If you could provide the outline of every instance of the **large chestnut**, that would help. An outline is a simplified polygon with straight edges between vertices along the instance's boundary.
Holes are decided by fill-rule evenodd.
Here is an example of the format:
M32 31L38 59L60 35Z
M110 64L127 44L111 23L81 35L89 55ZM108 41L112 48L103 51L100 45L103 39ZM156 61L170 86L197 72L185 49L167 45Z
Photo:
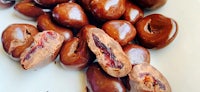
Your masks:
M133 0L135 3L144 9L150 10L154 10L159 8L166 4L167 0Z
M134 44L129 44L125 46L124 45L123 49L125 53L126 53L129 58L129 60L130 60L132 65L143 63L150 63L150 52L148 51L149 50L141 46Z
M119 42L119 44L123 46L124 45L125 45L129 42L135 38L136 34L136 30L134 26L129 22L124 20L112 20L110 21L109 21L104 24L103 23L102 29L110 36L118 42Z
M125 13L123 15L123 19L128 20L126 21L132 22L130 23L134 25L139 19L143 18L144 14L143 9L142 11L139 7L128 0L126 0L126 7L125 5L126 8Z
M90 49L96 56L98 62L101 66L105 72L114 77L122 77L127 75L130 71L132 67L132 66L127 56L122 49L122 48L119 43L112 38L101 29L93 27L89 28L84 32L86 34L86 38L88 45Z
M162 48L166 46L175 39L176 36L178 31L178 26L175 20L172 19L160 14L153 14L145 17L136 23L136 27L138 38L139 36L139 41L141 44L142 45L147 48Z
M77 3L69 2L71 3L66 3L58 4L53 10L52 15L55 20L61 25L66 26L64 27L69 27L73 28L78 29L82 28L83 26L89 23L86 15L80 5L76 4Z
M88 83L89 92L126 92L126 90L123 84L119 78L112 77L104 72L101 67L100 67L98 63L94 63L90 66L89 66L86 72L87 79Z
M135 65L132 69L130 73L128 74L130 86L130 92L171 92L171 89L170 85L165 77L155 68L149 64L147 63L140 63L142 64Z
M18 2L14 7L14 8L17 12L18 13L23 17L29 19L35 19L41 15L45 13L45 11L43 11L43 9L35 5L34 2L33 2L29 0L28 1L26 0L24 1Z
M53 22L50 15L46 14L39 16L37 20L37 28L41 31L47 30L51 30L57 32L62 35L64 36L65 40L66 41L67 41L73 37L72 31L70 29L63 27L60 26Z
M49 63L55 59L56 58L64 40L64 37L58 33L54 31L49 30L45 30L47 31L40 32L34 36L34 41L29 47L24 50L20 57L21 61L20 62L23 68L27 70L27 69L34 68L39 66L43 66Z
M109 20L118 19L122 16L125 11L125 1L127 0L82 0L83 5L86 9L87 10L91 13L99 20L106 21L104 20Z
M5 51L6 52L13 57L17 59L18 57L18 60L21 54L26 48L30 46L33 41L33 36L35 36L38 32L37 28L35 26L28 24L12 24L10 25L3 31L1 39L2 41L3 47Z

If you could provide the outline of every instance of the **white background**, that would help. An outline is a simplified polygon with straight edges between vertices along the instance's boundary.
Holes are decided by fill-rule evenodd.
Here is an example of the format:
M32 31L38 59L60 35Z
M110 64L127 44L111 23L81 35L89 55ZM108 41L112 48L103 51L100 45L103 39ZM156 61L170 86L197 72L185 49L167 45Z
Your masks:
M167 4L161 8L152 12L147 13L160 13L166 16L170 17L174 19L178 22L179 27L179 31L177 36L175 40L168 46L162 49L158 50L151 50L151 64L163 73L168 80L172 88L172 92L200 92L199 82L200 82L200 39L200 0L168 0ZM18 62L12 60L6 56L3 50L2 43L0 43L0 92L60 92L81 92L85 89L85 85L84 73L80 71L68 70L63 69L58 63L55 64L54 62L40 69L32 70L23 70ZM11 9L0 10L0 35L4 29L9 25L13 23L30 23L35 25L35 23L31 21L27 21L19 18L15 16L13 8L9 8Z

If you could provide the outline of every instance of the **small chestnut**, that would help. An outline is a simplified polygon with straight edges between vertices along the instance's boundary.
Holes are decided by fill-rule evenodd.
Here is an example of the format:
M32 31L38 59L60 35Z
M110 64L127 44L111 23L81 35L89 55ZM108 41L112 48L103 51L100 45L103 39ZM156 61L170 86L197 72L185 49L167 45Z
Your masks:
M123 46L124 45L125 45L129 42L135 38L136 34L136 30L134 26L128 21L122 20L112 20L110 21L109 21L104 24L103 24L102 28L107 34L118 42L119 42L119 44Z
M130 23L134 25L139 19L140 19L144 17L144 13L143 10L142 10L137 6L128 0L126 0L126 6L125 4L126 9L124 14L123 15L123 19L128 20L126 21L132 22Z
M77 29L80 29L85 25L89 24L87 17L80 5L72 2L68 3L66 3L58 4L53 10L52 15L55 20L61 25L66 26L64 27L69 27Z
M150 52L145 48L141 46L134 44L129 44L125 46L124 45L123 49L125 53L126 53L129 58L129 60L130 60L132 65L143 63L150 63Z
M175 20L172 19L160 14L152 14L143 18L136 23L136 28L138 37L141 44L143 46L147 48L158 48L156 49L162 48L166 46L175 39L176 36L178 32L178 26Z
M46 14L44 14L42 15L37 18L37 28L41 31L47 30L51 30L57 32L62 35L64 36L65 40L66 41L67 41L73 37L72 31L70 29L63 27L60 26L53 22L50 15Z
M83 5L86 9L87 10L91 13L99 20L104 21L109 20L118 19L124 14L125 10L125 1L127 0L82 0Z
M141 8L149 10L154 10L159 8L166 4L167 0L132 0L136 2L135 3L141 7Z
M170 85L167 80L162 74L161 72L160 72L155 68L149 64L147 63L142 63L134 66L133 67L130 73L128 74L130 86L130 92L171 92L171 88Z
M88 85L89 91L87 92L126 92L126 90L122 82L119 78L112 77L104 72L98 63L94 63L90 66L89 66L86 72L86 74Z
M105 72L114 77L122 77L127 75L130 71L132 67L132 66L127 56L122 49L121 45L107 34L101 29L93 27L89 28L84 32L86 34L86 38L88 45L90 49L96 56L98 62L101 66Z
M2 41L3 47L6 53L7 53L14 59L19 59L19 58L21 54L26 48L30 46L33 41L33 36L35 36L38 32L37 28L35 26L28 24L12 24L10 25L3 31L1 39Z

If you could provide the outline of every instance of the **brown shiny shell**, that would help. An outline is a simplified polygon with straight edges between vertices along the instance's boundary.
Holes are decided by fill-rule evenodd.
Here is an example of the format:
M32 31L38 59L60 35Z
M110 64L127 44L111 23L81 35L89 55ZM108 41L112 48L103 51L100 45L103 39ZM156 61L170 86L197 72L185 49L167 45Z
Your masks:
M22 52L29 46L30 46L33 41L33 36L35 36L38 32L37 28L35 26L28 24L12 24L10 25L3 31L2 36L2 42L4 50L10 55L15 58L19 58Z
M136 23L136 27L138 38L139 36L139 41L141 44L143 46L147 48L162 48L166 46L175 39L176 36L178 32L178 26L176 22L172 19L160 14L153 14L145 17Z
M166 4L167 0L133 0L136 4L140 6L141 8L149 10L154 10L159 8Z

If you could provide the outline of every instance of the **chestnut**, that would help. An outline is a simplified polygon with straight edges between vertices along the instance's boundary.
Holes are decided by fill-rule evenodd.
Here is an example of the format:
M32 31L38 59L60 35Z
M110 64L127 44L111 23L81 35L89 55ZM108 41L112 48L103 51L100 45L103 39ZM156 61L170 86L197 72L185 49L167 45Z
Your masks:
M20 62L23 68L27 70L28 69L35 68L39 66L43 66L49 63L55 59L56 58L64 40L64 37L58 33L54 31L49 30L45 30L47 31L40 32L34 36L34 41L29 47L24 50L20 57Z
M140 63L142 64L135 65L132 69L130 73L128 74L130 86L130 92L171 92L171 88L170 85L167 80L162 74L161 72L160 72L155 68L149 64L147 63Z
M112 38L101 29L93 27L92 27L85 30L86 38L88 45L90 49L96 56L98 62L101 66L105 72L114 77L122 77L127 75L130 71L132 67L130 62L127 56L122 49L122 48L119 43Z
M87 78L89 91L87 92L112 92L110 91L115 92L126 92L126 90L122 82L119 78L112 77L104 72L98 63L94 63L90 66L89 66L86 72L86 76Z
M89 47L88 49L87 43L86 41L80 38L75 37L71 39L68 42L64 43L61 49L60 54L60 58L61 64L65 67L63 68L68 67L70 67L74 69L79 69L77 70L84 69L87 65L88 63L89 65L90 58Z
M118 19L124 14L125 10L125 1L127 0L82 0L83 5L86 9L87 10L94 15L97 19L102 21L111 20Z
M136 30L134 26L129 22L124 20L112 20L110 21L109 21L104 24L103 24L102 28L107 34L118 42L119 42L119 44L123 46L124 45L125 45L129 42L135 38L136 34Z
M154 10L159 8L166 4L167 0L133 0L136 4L140 6L141 8L149 10Z
M147 48L158 48L156 49L162 48L166 46L175 39L176 36L178 31L178 26L175 20L172 19L160 14L152 14L150 15L149 15L140 20L136 23L136 28L139 41L141 45Z
M0 0L0 9L8 8L14 5L16 1L14 0Z
M123 19L128 20L126 21L132 22L130 23L134 25L138 20L139 20L144 17L144 13L143 10L139 9L141 8L139 7L128 0L126 0L126 4L125 7L126 9L124 14L123 15Z
M134 44L129 44L125 46L124 45L123 49L125 53L126 53L129 58L129 60L130 60L132 65L134 65L142 63L150 63L150 52L148 51L149 50L141 46Z
M57 4L69 2L75 2L75 0L34 0L34 2L44 7L46 7L50 8L56 6Z
M34 2L27 0L29 1L26 0L24 1L22 1L18 3L14 6L14 8L17 12L15 13L17 13L22 16L19 16L26 19L35 19L41 15L45 13L45 11L43 11L43 9L35 5Z
M57 32L62 35L64 36L65 40L66 41L67 41L73 37L72 31L69 29L58 25L52 21L51 16L47 14L44 14L40 16L37 18L37 28L41 31L47 30L51 30Z
M9 56L10 54L12 58L18 60L21 54L26 48L30 46L33 41L33 36L35 36L38 32L37 28L35 26L28 24L12 24L10 25L3 31L1 39L3 46L4 49L6 53L8 53Z
M53 10L52 15L55 20L61 25L66 26L64 27L69 27L77 29L80 29L85 25L89 24L87 17L80 5L76 4L77 3L69 2L71 3L66 3L58 4Z

